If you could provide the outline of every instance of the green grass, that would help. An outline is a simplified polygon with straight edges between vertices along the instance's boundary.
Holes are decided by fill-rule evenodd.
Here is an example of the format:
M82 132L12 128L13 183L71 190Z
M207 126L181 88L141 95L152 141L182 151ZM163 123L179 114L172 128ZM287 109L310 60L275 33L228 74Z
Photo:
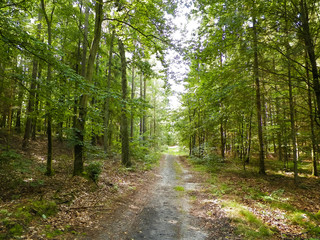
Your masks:
M182 186L175 186L174 189L175 190L179 192L184 192L185 190L186 189Z
M207 182L211 184L210 190L213 195L219 198L227 214L232 220L236 227L236 233L242 236L246 239L272 239L275 234L279 234L279 230L275 227L271 227L267 225L253 212L247 206L245 199L251 200L249 206L255 206L262 211L267 209L284 211L286 220L283 221L290 224L299 226L312 237L320 237L320 211L317 213L312 213L299 208L291 203L288 193L291 189L281 188L268 192L261 190L261 186L266 186L271 185L271 189L275 189L276 183L269 183L270 179L261 177L256 174L257 170L253 162L245 171L233 162L221 163L218 157L202 158L203 159L194 157L189 159L192 165L194 170L208 173ZM274 161L277 169L282 169L282 163ZM303 161L300 166L307 170L307 164ZM228 176L235 176L234 180L230 180ZM282 179L275 175L276 180ZM225 199L233 199L232 201Z
M184 156L188 155L187 149L186 151L184 148L183 148L179 146L169 146L165 152L164 150L164 154L168 154L176 156Z
M245 236L245 239L267 239L272 237L273 231L258 218L257 218L255 214L250 211L243 205L235 201L223 201L222 204L229 216L236 225L236 233L239 235Z

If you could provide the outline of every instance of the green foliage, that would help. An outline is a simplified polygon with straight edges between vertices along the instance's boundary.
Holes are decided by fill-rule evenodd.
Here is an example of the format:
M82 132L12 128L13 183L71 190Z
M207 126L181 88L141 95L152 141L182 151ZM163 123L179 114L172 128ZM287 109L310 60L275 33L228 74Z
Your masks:
M54 229L51 225L47 225L46 228L45 234L48 239L53 239L64 233L62 230L58 229Z
M16 225L15 223L12 227L11 225L9 231L10 235L14 236L18 236L22 235L23 231L24 231L23 226L20 225L16 223Z
M92 161L86 166L85 171L87 176L96 183L97 182L100 175L102 171L103 165L101 162L97 161Z
M208 172L213 173L214 173L220 169L222 163L223 163L222 159L218 155L214 154L210 155L206 155L205 157L198 158L200 157L192 156L190 159L191 162L199 169L203 169Z
M166 151L163 152L171 155L182 156L186 156L188 154L185 148L183 148L179 146L167 146L166 149L167 147Z
M24 233L25 229L30 223L32 221L41 218L46 218L55 215L58 211L56 203L53 201L40 200L38 201L29 201L24 204L19 206L11 212L3 208L0 212L0 220L2 225L6 228L7 232L3 237L6 238L15 237L19 237Z
M1 151L0 154L0 164L3 160L3 162L8 161L14 160L18 160L22 158L22 156L14 150L11 150L11 149L7 151Z

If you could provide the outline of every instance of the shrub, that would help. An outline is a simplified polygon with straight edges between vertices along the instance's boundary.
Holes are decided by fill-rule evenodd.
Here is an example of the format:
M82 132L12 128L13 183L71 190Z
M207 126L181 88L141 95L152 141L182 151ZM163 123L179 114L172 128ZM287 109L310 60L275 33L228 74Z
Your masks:
M97 161L92 161L94 162L90 162L86 168L86 173L88 177L96 183L102 171L102 163Z

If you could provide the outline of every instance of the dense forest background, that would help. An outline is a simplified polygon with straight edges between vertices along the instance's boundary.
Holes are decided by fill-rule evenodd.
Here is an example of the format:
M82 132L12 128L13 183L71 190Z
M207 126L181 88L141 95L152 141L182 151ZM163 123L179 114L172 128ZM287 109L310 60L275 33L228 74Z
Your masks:
M210 174L210 197L222 195L238 202L225 205L235 210L239 205L242 227L251 226L252 240L276 234L295 238L304 234L308 237L319 236L320 207L318 194L319 188L320 79L319 72L320 2L316 0L215 0L129 0L102 1L78 0L5 0L0 3L0 190L0 237L8 239L24 235L30 238L42 234L49 238L64 234L79 234L86 227L91 228L94 223L94 214L116 202L110 200L110 196L123 196L143 185L147 171L153 168L167 146L179 145L195 168ZM170 99L178 85L180 106L171 107ZM187 20L179 38L177 17L180 13ZM191 33L192 39L186 37L194 27L187 24L198 24L198 28ZM188 74L182 73L186 66ZM283 220L287 214L290 220Z
M259 159L259 172L264 175L266 171L264 160L272 158L284 164L279 168L293 171L295 181L297 181L300 161L307 159L312 161L312 174L318 177L319 139L319 109L320 103L319 68L319 1L197 1L195 14L201 19L201 25L190 46L191 70L185 84L186 92L182 97L183 110L176 113L179 120L176 126L180 129L182 140L189 149L190 155L204 156L211 151L219 152L222 159L228 156L239 158L245 168L252 157Z
M114 1L107 2L95 1L8 1L1 3L1 86L0 90L1 112L1 129L8 144L12 134L17 133L23 136L22 148L26 150L39 135L47 135L47 175L53 174L52 163L54 156L52 138L56 138L62 141L66 140L74 147L74 175L82 175L86 151L97 144L102 145L106 154L121 152L123 165L131 166L130 155L139 154L134 150L140 147L158 148L168 139L163 130L167 106L166 70L155 72L156 65L165 65L163 53L170 44L168 37L170 33L169 21L165 21L165 14L174 13L175 3L159 1L133 2Z

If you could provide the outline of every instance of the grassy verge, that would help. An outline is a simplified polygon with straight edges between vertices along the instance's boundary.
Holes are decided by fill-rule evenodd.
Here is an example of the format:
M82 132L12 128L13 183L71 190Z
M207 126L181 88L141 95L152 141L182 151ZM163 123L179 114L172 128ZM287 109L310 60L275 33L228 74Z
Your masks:
M213 197L218 199L227 215L236 227L236 234L243 236L246 239L274 239L278 238L297 239L320 239L320 214L319 207L320 198L317 190L319 183L318 179L308 177L302 178L302 183L298 187L293 184L292 176L286 172L282 173L274 170L269 171L267 176L262 177L258 175L254 163L248 167L246 171L242 169L241 164L234 161L223 162L219 157L213 156L209 158L190 158L189 161L192 165L194 170L207 174L208 188ZM272 161L268 160L266 164L272 166Z

